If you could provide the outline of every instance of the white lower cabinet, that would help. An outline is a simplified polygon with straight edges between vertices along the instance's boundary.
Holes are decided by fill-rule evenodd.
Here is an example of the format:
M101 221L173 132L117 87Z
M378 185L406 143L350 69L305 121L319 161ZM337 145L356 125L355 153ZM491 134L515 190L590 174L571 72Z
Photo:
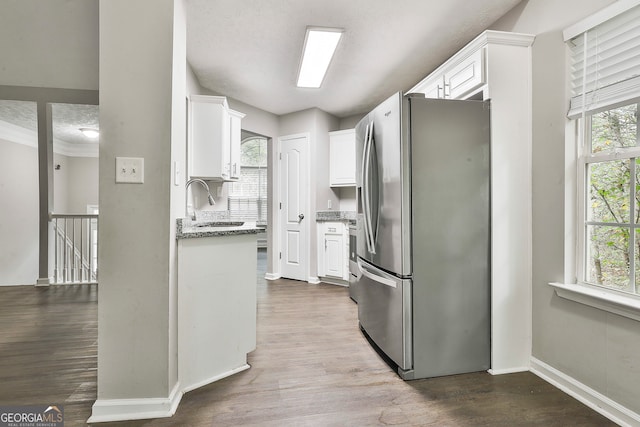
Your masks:
M349 257L349 247L348 230L347 225L343 222L320 222L318 225L318 276L338 279L343 280L349 280L349 275L348 263Z
M241 234L236 235L178 239L178 374L182 392L189 391L249 368L246 355L256 348L256 234Z

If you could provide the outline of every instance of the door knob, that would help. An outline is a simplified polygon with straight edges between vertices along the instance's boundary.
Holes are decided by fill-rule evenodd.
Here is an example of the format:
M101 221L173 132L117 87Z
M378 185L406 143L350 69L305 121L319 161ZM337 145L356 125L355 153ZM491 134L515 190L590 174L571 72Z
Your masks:
M303 215L302 213L298 215L299 220L302 221L304 218L304 213Z

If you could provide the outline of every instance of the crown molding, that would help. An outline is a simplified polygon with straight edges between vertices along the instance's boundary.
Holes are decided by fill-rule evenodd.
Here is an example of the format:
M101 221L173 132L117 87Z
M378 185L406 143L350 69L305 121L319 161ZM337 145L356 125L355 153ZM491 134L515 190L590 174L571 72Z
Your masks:
M0 139L38 149L38 138L37 133L22 127L0 120ZM98 143L74 144L58 139L54 139L53 149L54 153L70 157L99 157L99 148Z

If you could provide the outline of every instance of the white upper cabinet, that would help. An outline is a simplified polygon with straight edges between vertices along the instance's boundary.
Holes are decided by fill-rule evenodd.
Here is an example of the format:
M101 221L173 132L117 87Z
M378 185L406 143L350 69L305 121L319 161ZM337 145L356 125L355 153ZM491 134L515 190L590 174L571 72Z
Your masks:
M199 178L207 180L226 181L239 179L240 167L239 163L241 118L245 115L229 109L226 97L217 96L191 95L189 105L189 142L188 146L189 172L189 178ZM236 164L234 177L233 160ZM232 152L236 155L236 159L232 159Z
M230 124L230 178L233 180L240 180L241 153L241 121L245 114L233 110L229 110Z
M473 94L476 90L485 84L484 49L480 49L448 71L444 73L444 92L446 98L455 99L461 99L467 95Z
M440 67L416 86L409 92L419 92L424 93L426 98L453 99L464 99L477 93L482 86L486 83L485 49L480 48L456 60L447 63L445 67Z
M330 150L330 186L334 187L343 186L356 186L356 173L355 134L355 129L350 129L341 131L329 132Z

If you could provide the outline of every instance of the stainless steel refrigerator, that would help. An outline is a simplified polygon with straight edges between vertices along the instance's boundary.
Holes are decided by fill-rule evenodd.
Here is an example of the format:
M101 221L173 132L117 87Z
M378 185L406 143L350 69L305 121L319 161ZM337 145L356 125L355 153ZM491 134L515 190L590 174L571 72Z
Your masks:
M487 370L490 366L490 102L437 100L397 93L382 103L359 122L356 128L357 178L357 205L358 305L360 327L377 349L383 353L405 380Z

